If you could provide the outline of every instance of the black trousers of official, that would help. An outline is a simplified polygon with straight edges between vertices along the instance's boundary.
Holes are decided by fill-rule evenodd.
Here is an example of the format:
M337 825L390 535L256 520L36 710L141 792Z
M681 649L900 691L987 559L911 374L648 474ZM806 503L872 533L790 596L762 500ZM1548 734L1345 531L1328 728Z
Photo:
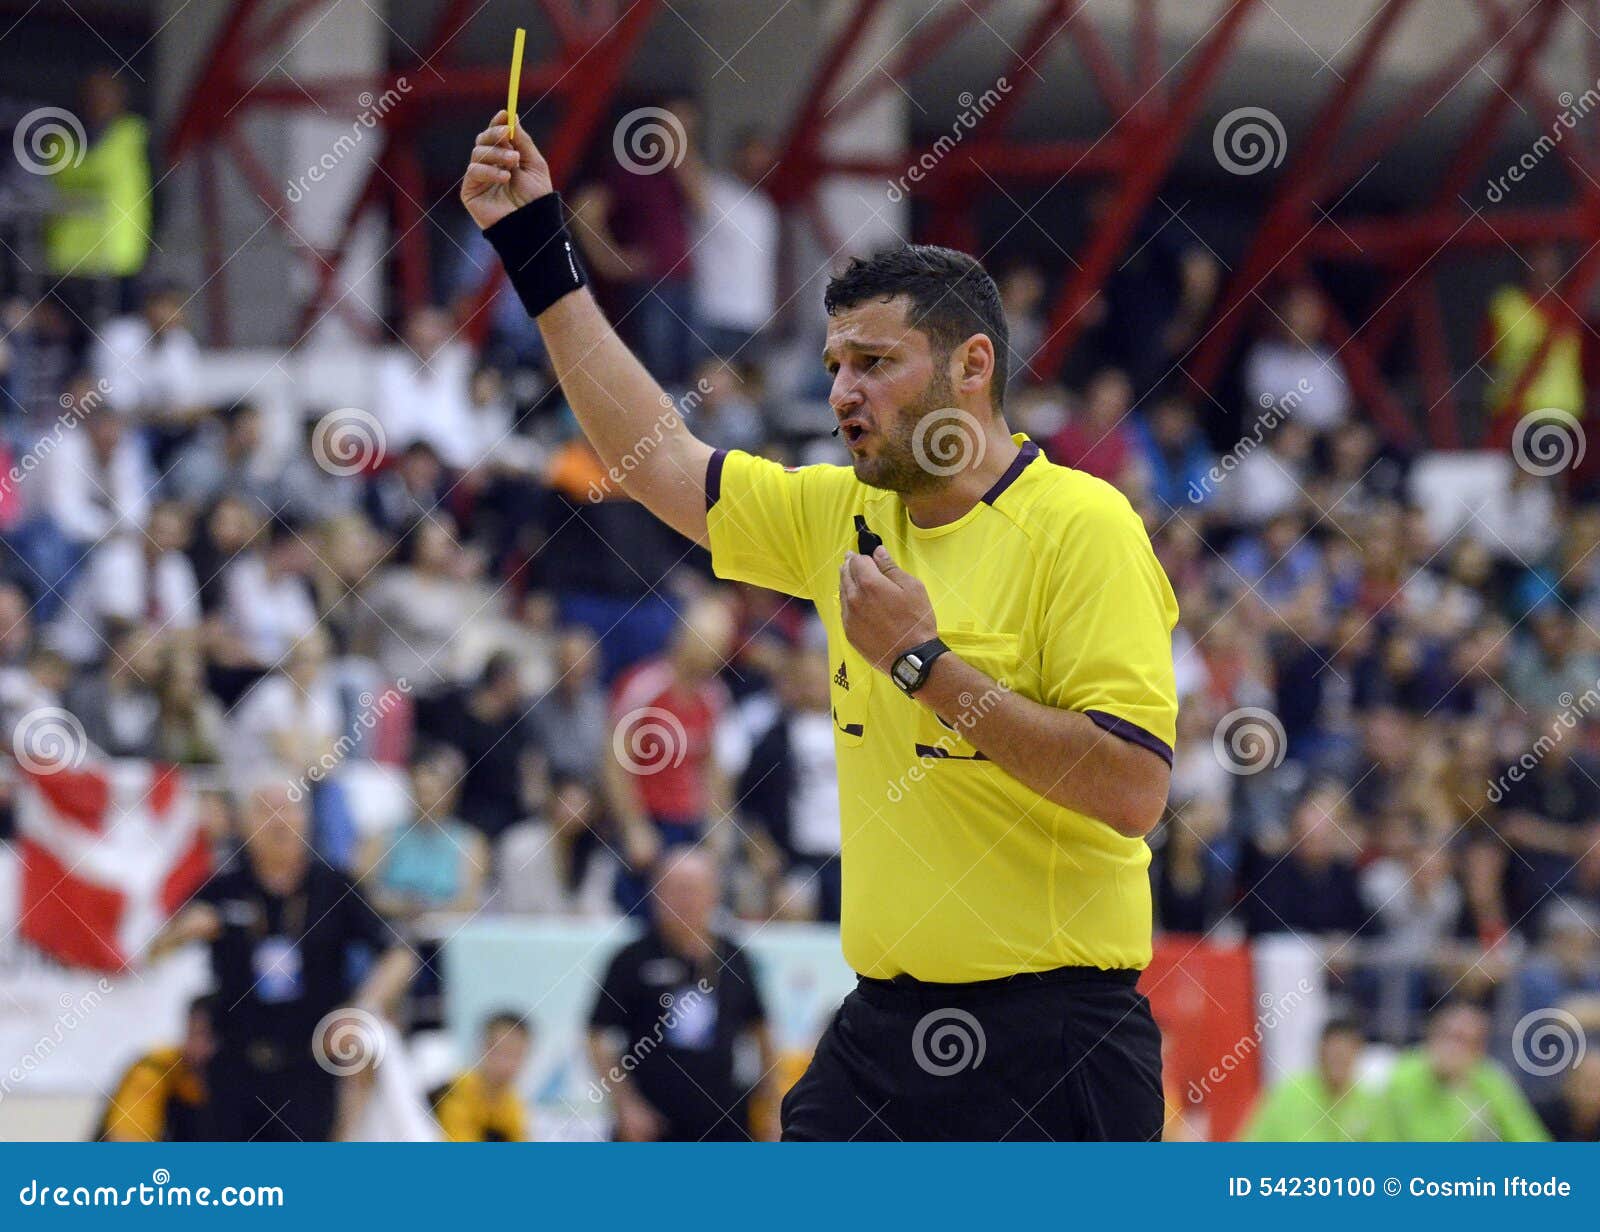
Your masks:
M1164 1114L1159 1031L1145 998L1135 988L1138 972L1068 968L971 984L928 984L903 977L893 982L860 978L821 1038L810 1066L782 1102L782 1128L785 1141L896 1140L1022 1141L1155 1141L1161 1138Z

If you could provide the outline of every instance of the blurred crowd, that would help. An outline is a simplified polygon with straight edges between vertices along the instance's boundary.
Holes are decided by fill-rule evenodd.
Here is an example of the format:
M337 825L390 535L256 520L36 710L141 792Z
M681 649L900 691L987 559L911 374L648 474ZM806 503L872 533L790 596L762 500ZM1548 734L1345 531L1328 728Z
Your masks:
M356 415L306 399L283 434L249 393L218 406L204 398L206 356L189 323L194 288L160 284L141 267L71 265L54 294L6 299L0 354L0 690L8 731L44 707L70 711L100 755L179 762L200 782L220 864L237 854L263 766L295 784L316 861L350 880L396 936L440 913L647 917L654 874L683 846L710 852L719 906L744 920L837 920L839 827L827 675L816 618L798 602L713 579L706 556L625 498L583 439L512 296L499 297L482 346L469 345L463 314L492 257L466 236L456 298L400 320ZM1142 513L1183 612L1174 643L1181 708L1169 815L1152 839L1157 928L1224 939L1291 934L1314 942L1358 1036L1413 1045L1436 1007L1461 1001L1493 1009L1499 1039L1526 1009L1567 1005L1590 1032L1600 1026L1600 507L1582 469L1542 475L1520 465L1460 523L1442 528L1415 499L1414 473L1429 461L1387 441L1352 393L1317 289L1295 285L1265 303L1224 398L1174 379L1221 279L1214 255L1157 229L1089 309L1094 324L1058 375L1034 372L1054 267L1022 259L998 267L1016 351L1006 413L1055 460L1113 481ZM821 313L780 312L779 212L762 187L775 153L762 133L739 134L717 166L703 158L693 103L667 100L688 141L682 162L648 174L610 161L570 194L579 236L605 306L702 439L799 463L838 459L818 349ZM1524 325L1560 255L1541 251L1484 311L1491 331L1488 424L1501 438L1534 405L1585 413L1580 351L1554 316ZM91 144L119 131L122 102L109 96L88 113ZM419 984L439 977L424 949Z

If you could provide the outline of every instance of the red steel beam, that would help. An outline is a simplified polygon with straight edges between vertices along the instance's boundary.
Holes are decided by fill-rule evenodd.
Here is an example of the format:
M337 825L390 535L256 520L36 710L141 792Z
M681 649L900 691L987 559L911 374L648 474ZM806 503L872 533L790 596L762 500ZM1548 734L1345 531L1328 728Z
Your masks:
M820 146L820 129L827 101L838 78L871 22L883 6L884 0L857 0L856 7L835 37L804 96L781 146L781 153L767 184L768 192L779 205L790 203L813 187L817 178L814 167Z
M1137 87L1154 101L1160 102L1161 88L1161 60L1159 30L1159 0L1135 0L1134 28L1135 36L1135 78Z
M849 97L852 106L859 109L895 87L895 82L926 64L957 34L994 5L997 0L958 0L925 29L917 28L896 48L894 58L888 67L854 84L846 94L833 100L828 107L830 111Z
M1242 261L1225 288L1209 328L1191 351L1194 357L1186 372L1201 389L1213 387L1243 322L1253 293L1270 278L1289 252L1314 199L1314 181L1378 63L1393 31L1413 0L1380 0L1382 7L1345 72L1321 108L1284 175Z
M1537 16L1524 24L1525 31L1508 54L1511 70L1510 79L1489 91L1477 118L1461 140L1450 165L1441 176L1428 209L1438 210L1453 207L1476 169L1489 156L1510 117L1510 108L1516 104L1514 96L1524 90L1528 75L1549 37L1561 0L1546 0ZM1380 354L1403 310L1416 308L1415 298L1391 293L1403 288L1409 271L1403 268L1396 273L1392 289L1363 333L1377 333L1373 351ZM1492 0L1485 0L1479 8L1488 7L1489 30L1499 42L1512 33L1499 9L1491 7Z
M1045 340L1037 359L1038 369L1048 373L1056 371L1080 332L1082 308L1098 293L1173 162L1183 139L1257 0L1229 0L1226 14L1208 34L1196 61L1174 93L1172 103L1142 145L1137 160L1132 158L1114 203L1092 239L1080 265L1062 289L1049 321Z
M1124 118L1135 109L1138 99L1124 74L1107 48L1093 19L1083 9L1084 0L1079 0L1067 29L1077 51L1113 117Z
M296 337L303 337L320 317L322 305L330 300L338 273L365 211L383 199L389 185L387 175L380 173L389 159L392 143L387 140L368 170L362 187L349 204L330 258L318 269L314 289L302 305L296 328ZM471 7L473 0L449 0L437 16L429 35L424 64L438 58L459 33L471 16L482 9ZM479 78L476 70L469 68L446 68L442 74L447 82L453 81L468 94L482 87L490 98L496 98L504 87L503 75L493 69L496 86L488 90L488 70ZM403 108L398 106L383 117L385 137L390 129L411 118ZM542 65L532 71L536 83L551 66ZM394 82L407 74L395 73ZM342 305L341 295L334 303Z
M636 0L620 22L613 26L584 57L595 65L592 71L568 76L566 89L568 106L553 140L544 152L554 181L561 184L571 176L614 95L622 75L635 56L642 38L659 9L661 0ZM490 324L487 309L504 284L504 270L496 261L474 297L464 324L470 338L481 345Z
M1324 296L1328 335L1359 403L1374 413L1390 439L1404 445L1414 445L1417 436L1415 424L1403 405L1390 389L1373 354L1359 336L1360 330L1352 330L1331 298ZM1313 281L1311 270L1302 256L1293 261L1295 276L1306 281Z
M1337 228L1327 223L1313 229L1298 249L1309 258L1416 265L1447 245L1456 248L1499 248L1506 244L1523 244L1565 239L1584 233L1575 229L1584 225L1593 215L1577 205L1554 207L1527 207L1497 211L1493 215L1469 214L1464 207L1444 208L1398 217L1344 221Z
M227 299L226 262L221 250L223 218L220 204L218 178L219 169L214 149L208 146L201 150L196 170L199 180L199 204L204 231L203 244L206 278L208 336L216 345L227 346L231 340L225 303Z
M262 82L245 90L243 97L248 104L293 109L308 109L320 106L330 110L346 110L361 92L369 90L380 97L390 88L401 94L397 103L381 119L389 126L405 127L414 112L425 108L435 116L440 105L455 103L465 106L506 97L506 69L486 66L447 67L420 77L415 68L391 74L376 84L370 74L321 79L300 85L273 80ZM524 93L529 95L552 88L567 70L560 64L547 63L525 68L523 76Z
M222 21L203 62L206 67L196 76L165 145L165 157L169 164L176 163L201 136L215 126L221 109L219 101L231 97L229 86L241 77L240 69L249 56L242 45L252 18L262 0L237 0L233 10Z
M920 192L937 192L937 185L951 175L955 165L981 169L995 167L1009 174L1011 169L1005 162L990 162L983 149L983 137L990 133L1002 133L1038 74L1032 63L1044 54L1050 44L1062 30L1076 7L1076 0L1051 0L1041 10L1025 35L1006 70L1000 76L1010 87L967 133L968 140L963 142L962 157L944 158L916 188Z
M273 47L286 36L314 9L328 4L331 0L293 0L275 13L252 41L256 48Z
M1457 382L1451 379L1446 332L1441 310L1436 279L1430 275L1416 279L1417 292L1412 298L1412 319L1419 371L1427 404L1425 417L1433 445L1441 449L1459 449L1461 441L1459 408L1454 393Z
M1448 96L1483 58L1491 53L1499 40L1485 30L1462 47L1453 58L1418 84L1361 133L1353 145L1340 153L1323 168L1314 180L1315 196L1327 196L1356 181L1404 134ZM1527 0L1527 13L1546 0Z
M395 191L391 194L397 253L397 274L402 311L408 313L431 303L431 280L423 201L427 193L422 165L414 143L398 142L394 144L392 162Z
M587 35L583 21L569 0L539 0L540 6L564 48L582 47L592 41Z
M1111 171L1123 164L1120 144L1105 140L1012 141L995 139L962 143L963 158L949 157L939 166L941 181L958 182L969 188L968 181L985 181L990 177L1004 176L1007 180L1059 178L1075 171L1083 173ZM814 164L823 175L841 175L893 179L904 176L916 153L900 153L884 156L824 158ZM932 178L932 174L921 182L926 186ZM921 186L906 184L914 190Z
M1496 83L1500 88L1490 90L1478 118L1462 140L1456 156L1444 174L1434 194L1435 204L1454 200L1480 165L1489 157L1510 115L1510 108L1517 105L1513 96L1521 90L1530 70L1550 35L1556 15L1561 11L1561 0L1541 0L1543 7L1533 20L1526 23L1526 31L1508 56L1512 72L1509 81Z

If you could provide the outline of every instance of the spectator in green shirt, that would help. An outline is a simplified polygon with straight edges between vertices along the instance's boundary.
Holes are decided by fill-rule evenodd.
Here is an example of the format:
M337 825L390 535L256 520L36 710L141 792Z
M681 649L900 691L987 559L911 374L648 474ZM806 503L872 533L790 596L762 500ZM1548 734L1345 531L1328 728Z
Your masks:
M1260 1097L1240 1138L1249 1141L1334 1142L1374 1140L1379 1111L1375 1094L1356 1081L1355 1070L1365 1040L1354 1021L1336 1017L1325 1025L1320 1040L1316 1067L1285 1077Z
M1382 1102L1382 1122L1378 1137L1390 1141L1547 1141L1549 1136L1532 1107L1505 1069L1486 1057L1490 1020L1485 1010L1467 1002L1454 1002L1439 1009L1430 1020L1424 1043L1396 1059Z

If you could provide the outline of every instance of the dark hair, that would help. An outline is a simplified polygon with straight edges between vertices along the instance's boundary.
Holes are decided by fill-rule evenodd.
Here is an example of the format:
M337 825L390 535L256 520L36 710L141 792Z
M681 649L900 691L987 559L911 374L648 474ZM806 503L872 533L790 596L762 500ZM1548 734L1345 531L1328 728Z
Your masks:
M423 767L449 761L459 761L464 756L456 746L440 740L422 739L415 744L408 759L408 768L413 770Z
M251 416L259 417L259 409L253 401L239 400L217 408L217 417L224 427L231 431L241 419Z
M991 401L997 412L1001 408L1008 375L1009 335L997 286L978 260L957 250L931 245L904 245L864 258L855 258L840 274L830 279L824 294L824 308L830 316L871 299L887 300L903 295L909 298L908 324L927 334L937 353L944 355L975 332L987 335L993 344L995 356Z
M515 677L518 673L517 659L510 651L500 650L491 654L483 665L478 680L478 687L485 688L492 687L509 678Z
M207 993L195 997L189 1002L186 1011L186 1019L191 1019L198 1015L204 1017L210 1026L216 1027L219 1021L220 1001L219 995L215 993Z
M532 1028L528 1016L509 1009L503 1009L492 1013L485 1018L482 1025L482 1034L486 1036L497 1027L518 1031L527 1036L532 1036Z
M1336 1035L1353 1035L1364 1039L1364 1033L1360 1025L1354 1017L1347 1014L1337 1014L1326 1021L1320 1033L1320 1042L1325 1043L1332 1037Z

